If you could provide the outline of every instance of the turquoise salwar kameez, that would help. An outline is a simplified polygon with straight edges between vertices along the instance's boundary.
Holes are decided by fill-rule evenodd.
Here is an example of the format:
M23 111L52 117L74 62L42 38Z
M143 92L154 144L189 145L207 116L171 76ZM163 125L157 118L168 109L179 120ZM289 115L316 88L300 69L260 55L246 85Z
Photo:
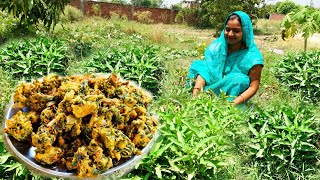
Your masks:
M206 91L211 90L218 95L219 95L221 91L225 92L230 97L230 101L243 92L249 87L250 83L250 79L248 75L251 68L256 65L263 65L263 59L261 54L254 42L254 37L252 24L250 19L248 15L241 11L236 11L229 15L230 16L234 14L238 15L241 19L243 38L243 42L246 46L246 48L231 53L227 53L228 51L228 44L225 38L224 34L224 28L223 30L219 38L214 41L207 48L204 54L204 60L195 60L191 65L188 75L188 81L187 85L192 86L191 81L199 75L204 79L206 83L204 89ZM223 26L226 27L226 21Z

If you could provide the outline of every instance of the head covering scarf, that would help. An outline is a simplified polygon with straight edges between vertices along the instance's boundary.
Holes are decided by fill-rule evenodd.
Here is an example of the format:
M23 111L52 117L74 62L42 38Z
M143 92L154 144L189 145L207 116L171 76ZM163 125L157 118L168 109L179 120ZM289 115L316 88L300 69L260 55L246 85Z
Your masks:
M263 65L263 58L254 41L253 29L250 17L244 12L239 11L235 11L229 15L227 19L224 24L224 27L220 36L207 47L204 56L204 60L196 60L191 64L188 75L188 79L187 86L191 86L191 80L196 78L199 74L206 82L204 90L212 90L219 95L221 90L232 96L237 96L244 91L249 87L250 81L248 74L250 70L253 66L258 64ZM230 16L235 14L238 15L241 20L243 38L242 36L242 42L246 44L246 49L238 51L235 57L232 61L228 61L227 55L228 49L228 44L224 34L227 22Z

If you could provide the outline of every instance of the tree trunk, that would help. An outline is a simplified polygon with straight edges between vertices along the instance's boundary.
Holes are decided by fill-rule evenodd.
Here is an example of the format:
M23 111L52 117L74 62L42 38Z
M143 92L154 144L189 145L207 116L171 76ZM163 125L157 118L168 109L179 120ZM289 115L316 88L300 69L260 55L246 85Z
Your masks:
M134 17L134 0L131 0L131 18L133 21Z
M305 38L304 45L304 52L306 52L307 48L307 38Z
M81 11L84 17L85 14L84 13L84 1L86 0L81 0L80 7Z

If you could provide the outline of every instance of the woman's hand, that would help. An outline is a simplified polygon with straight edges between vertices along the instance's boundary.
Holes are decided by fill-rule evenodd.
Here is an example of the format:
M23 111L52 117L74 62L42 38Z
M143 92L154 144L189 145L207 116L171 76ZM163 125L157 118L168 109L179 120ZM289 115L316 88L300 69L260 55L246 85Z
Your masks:
M195 85L192 92L192 96L195 96L202 90L205 85L205 80L199 75L198 75L195 81Z
M262 65L256 65L252 67L249 72L250 82L249 88L242 93L237 97L233 101L235 105L241 104L242 103L246 101L251 98L251 97L255 95L255 94L259 88L260 81L262 70Z

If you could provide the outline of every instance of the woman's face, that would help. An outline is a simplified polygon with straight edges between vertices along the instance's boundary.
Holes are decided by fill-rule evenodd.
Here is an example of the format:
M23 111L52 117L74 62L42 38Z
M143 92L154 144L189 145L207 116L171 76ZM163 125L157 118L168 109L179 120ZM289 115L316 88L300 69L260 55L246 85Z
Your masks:
M224 30L225 37L229 45L234 45L240 43L242 43L242 36L243 38L242 31L242 27L240 22L239 22L237 18L233 19L231 19L227 22L226 26L225 31Z

